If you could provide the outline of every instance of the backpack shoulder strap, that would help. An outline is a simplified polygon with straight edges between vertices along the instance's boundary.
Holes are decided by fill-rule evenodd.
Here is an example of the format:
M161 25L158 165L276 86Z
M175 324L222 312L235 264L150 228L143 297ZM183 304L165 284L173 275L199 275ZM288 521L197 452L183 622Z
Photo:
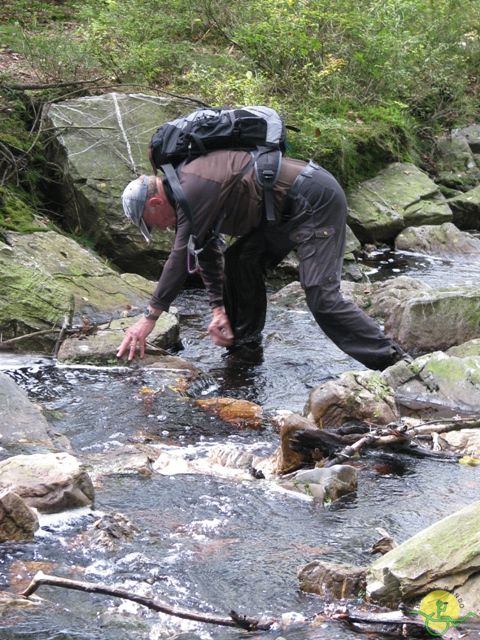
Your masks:
M278 222L274 204L274 187L280 171L282 154L279 149L272 149L268 147L259 147L256 156L255 165L256 175L258 182L263 188L264 206L266 219L268 223L274 223Z
M195 235L193 219L192 213L188 201L182 188L176 171L172 164L162 164L161 168L164 174L167 179L173 194L174 198L185 215L190 224L192 235Z

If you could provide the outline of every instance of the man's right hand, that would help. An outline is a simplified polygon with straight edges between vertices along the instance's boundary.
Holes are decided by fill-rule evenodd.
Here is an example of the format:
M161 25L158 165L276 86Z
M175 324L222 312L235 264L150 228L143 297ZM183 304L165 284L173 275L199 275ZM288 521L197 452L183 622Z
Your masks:
M122 358L124 354L128 352L128 362L135 358L137 348L140 350L140 358L144 358L145 352L145 342L146 338L152 331L155 325L155 319L148 319L143 317L139 320L127 330L125 337L120 345L116 354L117 358Z

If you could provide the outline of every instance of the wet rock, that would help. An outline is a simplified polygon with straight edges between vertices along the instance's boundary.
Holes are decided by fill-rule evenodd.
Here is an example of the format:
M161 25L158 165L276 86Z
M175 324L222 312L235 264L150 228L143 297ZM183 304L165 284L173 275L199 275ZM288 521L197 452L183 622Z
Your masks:
M435 255L468 254L473 254L480 262L480 240L470 234L460 231L453 223L445 223L441 225L425 225L418 227L410 227L402 231L395 240L395 248L398 250L405 250Z
M311 392L305 410L307 418L321 428L325 426L332 427L339 426L350 421L373 421L380 426L396 421L399 417L393 390L387 383L380 373L372 371L358 372L343 373L338 379L327 382L316 387Z
M304 292L299 281L294 281L283 287L279 290L269 296L269 301L274 304L276 304L290 308L302 308L306 309L306 301Z
M94 247L123 270L158 277L159 264L169 253L172 236L171 230L156 234L153 244L147 245L136 227L125 218L119 200L126 184L138 175L152 173L146 151L152 135L160 124L191 110L191 103L151 95L110 93L97 96L73 99L50 105L46 117L53 134L49 150L50 160L61 168L62 182L56 190L57 203L63 214L63 222L68 230L80 233L94 243Z
M0 463L0 490L6 490L15 492L31 507L35 507L40 512L51 513L79 507L89 505L93 502L94 492L92 483L88 475L83 469L77 459L68 453L20 455L9 458Z
M39 527L38 517L34 511L15 493L7 490L0 493L0 542L11 541L21 541L33 539L34 533Z
M395 389L395 396L398 402L420 414L428 415L433 411L439 412L473 414L477 413L480 405L480 351L477 355L473 355L473 348L471 344L469 356L461 357L441 352L435 352L418 358L409 364L403 362L393 366L384 371L382 375L386 383Z
M284 416L278 416L273 421L280 430L280 445L274 455L275 461L275 469L278 474L285 474L296 470L312 462L311 453L307 454L292 450L290 438L298 431L309 429L318 430L314 422L294 413Z
M349 465L334 465L327 468L318 467L313 469L309 469L297 471L286 479L277 481L283 488L293 491L297 491L322 502L331 502L336 500L343 496L355 491L357 487L357 469Z
M461 229L480 229L480 186L478 186L448 201L453 213L453 221L456 226Z
M349 209L348 223L357 237L363 242L391 241L405 227L426 224L439 224L452 220L452 212L446 200L435 183L422 171L412 164L406 163L393 163L372 179L360 184L356 190L348 195Z
M0 328L4 340L52 328L52 333L32 336L15 343L15 348L19 350L52 352L65 317L72 316L73 324L81 330L86 326L90 326L117 318L132 308L143 308L153 289L153 284L139 276L121 276L95 255L72 240L53 231L28 234L6 232L7 244L0 242L0 290L2 294L2 304L0 308Z
M241 428L258 429L262 427L262 421L263 409L258 405L249 401L230 398L209 398L196 400L195 404L206 411L235 426Z
M129 543L135 538L139 531L126 516L120 513L113 513L111 514L104 514L99 518L84 532L74 541L74 545L100 548L112 551L118 549L122 544Z
M6 375L0 372L0 446L11 453L31 453L53 448L53 443L48 434L48 424L42 413L40 408L29 400L27 394Z
M299 585L301 590L309 593L314 593L328 599L349 599L361 597L365 589L365 582L366 568L358 567L346 564L340 564L319 560L314 560L299 570L297 576L299 580Z
M96 365L123 365L127 361L117 359L116 352L125 335L127 329L138 321L138 317L128 317L114 320L107 324L99 325L95 333L90 335L67 338L62 344L58 353L58 361L68 363L86 363ZM148 346L146 358L142 362L142 366L157 364L160 369L163 361L167 368L180 364L180 359L173 356L167 356L163 353L155 354L155 348L162 349L174 346L179 342L179 324L177 319L173 314L163 313L160 317L148 338L150 353ZM173 368L185 368L179 366Z
M480 520L480 502L476 502L441 520L420 532L377 560L368 568L366 590L367 596L371 601L393 607L402 602L407 602L436 588L454 590L456 595L463 597L463 589L472 591L472 583L477 590L480 585L479 577L480 565L480 538L478 534L478 524ZM480 592L476 590L477 604Z

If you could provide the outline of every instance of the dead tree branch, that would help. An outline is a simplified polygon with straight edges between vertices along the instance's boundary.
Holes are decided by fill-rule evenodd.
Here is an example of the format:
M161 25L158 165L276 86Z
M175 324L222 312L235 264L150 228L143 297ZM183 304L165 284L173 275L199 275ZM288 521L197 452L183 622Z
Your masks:
M104 76L89 80L68 81L51 83L33 83L11 84L3 83L0 85L6 89L17 91L32 90L39 90L75 86L96 83L104 79Z
M222 617L171 606L154 599L139 595L126 590L99 583L91 583L63 578L38 572L34 577L28 587L21 595L26 598L33 594L42 585L56 586L79 591L117 597L135 602L152 610L170 615L175 617L228 627L238 627L250 631L269 630L275 620L263 621L242 616L234 611L230 611L230 617Z

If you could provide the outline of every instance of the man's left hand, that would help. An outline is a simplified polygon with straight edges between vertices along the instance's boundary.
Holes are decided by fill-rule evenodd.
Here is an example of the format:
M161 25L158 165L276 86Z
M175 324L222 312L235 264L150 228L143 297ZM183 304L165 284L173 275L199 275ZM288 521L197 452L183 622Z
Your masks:
M213 318L208 328L208 332L214 343L218 346L229 346L233 343L234 335L227 315L225 311L224 307L217 307L212 310Z

